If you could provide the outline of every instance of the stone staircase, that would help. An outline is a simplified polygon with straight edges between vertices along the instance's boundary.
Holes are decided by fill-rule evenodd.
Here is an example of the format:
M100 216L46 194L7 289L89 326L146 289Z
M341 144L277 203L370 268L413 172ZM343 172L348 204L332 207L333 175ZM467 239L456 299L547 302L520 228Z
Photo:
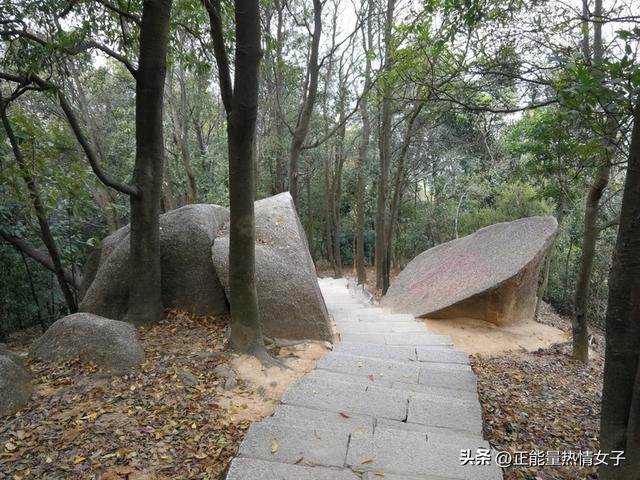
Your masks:
M408 315L390 313L369 303L361 293L349 288L345 279L320 279L319 283L339 339L332 350L320 360L316 369L289 387L274 415L252 425L228 471L226 480L419 480L502 480L502 470L494 465L462 465L461 452L466 449L474 456L478 448L489 449L482 437L482 421L475 376L471 370L466 353L454 350L450 337L429 334L424 325Z

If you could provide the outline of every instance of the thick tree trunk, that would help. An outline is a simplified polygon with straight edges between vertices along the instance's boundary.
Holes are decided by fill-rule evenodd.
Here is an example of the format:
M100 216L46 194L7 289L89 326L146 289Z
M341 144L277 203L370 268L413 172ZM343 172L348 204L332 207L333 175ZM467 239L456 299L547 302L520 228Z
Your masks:
M609 294L606 321L606 347L600 435L600 446L603 451L624 451L625 461L621 467L602 467L599 472L601 480L640 480L640 294L640 209L640 97L635 107L629 160L623 197L619 228L609 283Z
M383 87L382 98L382 107L380 116L379 149L379 172L377 189L376 216L376 238L375 253L376 287L386 293L389 286L389 277L387 257L386 232L386 200L388 179L391 160L391 89L387 82ZM387 0L384 40L385 49L383 69L387 72L391 70L391 36L395 5L395 0Z
M298 182L299 178L299 160L303 145L308 133L311 118L317 96L318 82L320 67L318 60L322 25L322 7L323 3L319 0L313 0L314 32L313 30L311 48L308 65L308 84L306 87L303 102L293 136L289 153L289 191L297 208L298 204L299 186Z
M127 320L137 324L149 324L161 318L163 311L161 288L159 227L160 200L162 189L164 154L163 129L163 106L171 6L171 0L155 0L144 2L140 34L139 66L136 77L136 160L131 184L138 190L138 195L131 197L130 272L129 305Z
M260 23L259 4L257 0L235 0L236 29L235 79L228 122L230 224L229 281L230 285L231 325L231 347L237 350L254 353L259 356L263 356L265 351L261 331L256 289L255 260L255 224L253 195L255 182L252 150L254 143L258 106L259 64L261 55L260 38Z
M53 266L53 270L56 276L67 305L68 310L72 313L77 312L77 302L70 288L65 277L65 271L62 264L58 248L50 228L45 208L42 202L38 186L34 178L29 171L28 166L20 148L19 142L14 133L6 112L7 105L2 99L0 107L2 122L18 165L22 177L26 185L39 225L42 239L47 249Z

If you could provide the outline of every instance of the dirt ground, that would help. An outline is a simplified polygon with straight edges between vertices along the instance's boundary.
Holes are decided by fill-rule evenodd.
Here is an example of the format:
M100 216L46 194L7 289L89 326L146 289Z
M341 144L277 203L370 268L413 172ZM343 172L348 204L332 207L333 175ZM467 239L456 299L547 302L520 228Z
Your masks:
M451 336L455 347L470 354L493 355L509 351L533 351L550 346L555 343L562 343L568 340L568 334L557 328L531 320L508 326L497 326L489 322L468 318L440 320L428 319L423 320L429 331L433 333Z
M199 317L171 310L164 320L140 334L147 358L140 370L124 377L108 378L95 365L76 362L53 365L38 362L27 364L34 378L35 392L27 408L10 418L3 418L0 427L0 478L17 480L28 479L66 480L77 479L124 480L220 479L250 423L271 414L288 384L313 368L327 347L312 343L279 349L275 352L288 369L273 367L266 369L253 357L226 352L227 317ZM31 341L38 333L15 335L8 346L16 352L26 352ZM231 369L235 378L230 384L224 376L216 373L216 366Z

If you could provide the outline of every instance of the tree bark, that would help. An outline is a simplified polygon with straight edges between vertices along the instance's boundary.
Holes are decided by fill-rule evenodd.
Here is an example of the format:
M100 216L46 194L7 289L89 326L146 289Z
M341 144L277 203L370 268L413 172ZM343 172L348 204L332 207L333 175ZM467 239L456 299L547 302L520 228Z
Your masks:
M231 311L231 349L251 353L262 359L268 358L261 331L256 286L255 263L255 229L254 196L255 186L253 153L258 107L259 75L261 30L259 4L258 0L235 0L236 39L235 58L235 77L232 88L227 55L223 41L220 2L204 0L210 18L211 32L220 78L221 93L227 114L227 137L229 161L229 197L230 201L229 296Z
M588 359L588 320L587 316L589 289L598 236L600 231L597 224L598 214L602 195L608 184L611 169L610 156L615 147L611 141L613 118L606 112L607 118L607 130L602 141L605 152L586 198L585 208L583 242L574 302L574 312L572 320L573 340L573 358L586 363ZM594 32L593 41L593 60L595 72L599 75L603 56L602 33L602 23L596 20L593 27ZM599 19L602 14L602 0L595 0L594 16Z
M617 240L609 282L609 294L606 321L606 346L600 436L600 445L603 451L624 451L627 460L619 467L601 467L599 474L601 480L638 480L640 476L640 297L638 293L640 289L640 97L635 106L630 150Z
M320 67L318 59L320 42L322 30L322 4L321 0L313 0L313 6L314 28L308 65L308 83L305 87L305 91L302 104L293 136L289 153L289 191L297 208L298 204L299 186L298 182L299 178L299 160L303 145L308 133L310 122L317 96L318 82Z
M159 225L160 202L162 190L164 155L163 124L163 109L171 8L172 0L150 0L144 2L140 33L139 67L136 76L136 158L132 181L139 194L130 198L131 209L129 306L126 318L132 323L147 325L160 319L163 313L161 287Z
M369 50L372 46L373 42L373 33L371 23L371 17L373 13L373 0L367 0L368 7L366 12L367 16L367 21L363 23L363 47L366 59L364 78L365 83L360 106L362 121L362 135L356 167L357 171L356 204L356 237L355 242L356 246L355 263L358 284L363 286L366 282L365 256L364 249L365 207L366 180L365 169L368 162L371 127L368 108L368 102L367 93L370 87L371 79L371 58L369 54Z
M387 257L386 232L386 199L388 179L391 159L391 88L387 81L383 86L379 133L379 172L377 189L375 262L376 276L376 287L386 293L389 286L389 277ZM384 28L384 41L385 49L383 70L388 73L391 69L391 38L395 4L395 0L387 0L386 18Z
M407 122L407 126L398 159L398 165L394 185L394 192L390 208L385 243L386 241L387 251L385 257L387 274L390 273L393 240L396 227L402 190L404 182L406 159L413 135L414 127L417 118L424 105L424 102L418 102L414 108ZM383 293L386 293L386 289L383 289ZM387 289L389 281L387 278Z
M255 183L252 151L254 143L258 105L259 65L261 56L259 4L257 0L235 0L236 32L235 79L228 123L230 214L230 238L229 271L231 315L232 319L231 340L231 348L263 356L265 350L261 332L256 289L255 262L255 225L253 192Z
M42 240L46 247L50 257L53 269L66 302L68 310L74 314L77 310L77 302L66 280L58 248L50 228L45 208L42 202L38 186L34 178L29 171L27 164L6 112L7 104L1 97L0 111L3 125L19 168L22 177L25 183L39 224Z

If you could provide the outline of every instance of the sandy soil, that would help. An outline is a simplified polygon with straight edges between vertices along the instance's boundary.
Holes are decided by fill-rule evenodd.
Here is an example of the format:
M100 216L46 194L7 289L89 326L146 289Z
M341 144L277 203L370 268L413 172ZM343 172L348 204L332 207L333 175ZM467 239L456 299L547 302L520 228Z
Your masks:
M281 348L277 357L282 361L286 368L281 368L277 366L266 368L253 356L233 354L229 364L241 382L253 394L247 395L238 395L238 391L224 392L217 403L229 411L232 421L239 422L254 422L274 413L275 409L289 384L315 368L317 362L328 349L328 344L310 343L302 343L294 346Z
M451 335L455 347L470 354L494 355L502 352L518 350L532 351L548 347L552 344L566 342L568 338L567 334L558 328L533 321L521 322L511 326L503 326L499 327L491 323L480 320L467 318L441 320L423 319L429 331L435 334Z

